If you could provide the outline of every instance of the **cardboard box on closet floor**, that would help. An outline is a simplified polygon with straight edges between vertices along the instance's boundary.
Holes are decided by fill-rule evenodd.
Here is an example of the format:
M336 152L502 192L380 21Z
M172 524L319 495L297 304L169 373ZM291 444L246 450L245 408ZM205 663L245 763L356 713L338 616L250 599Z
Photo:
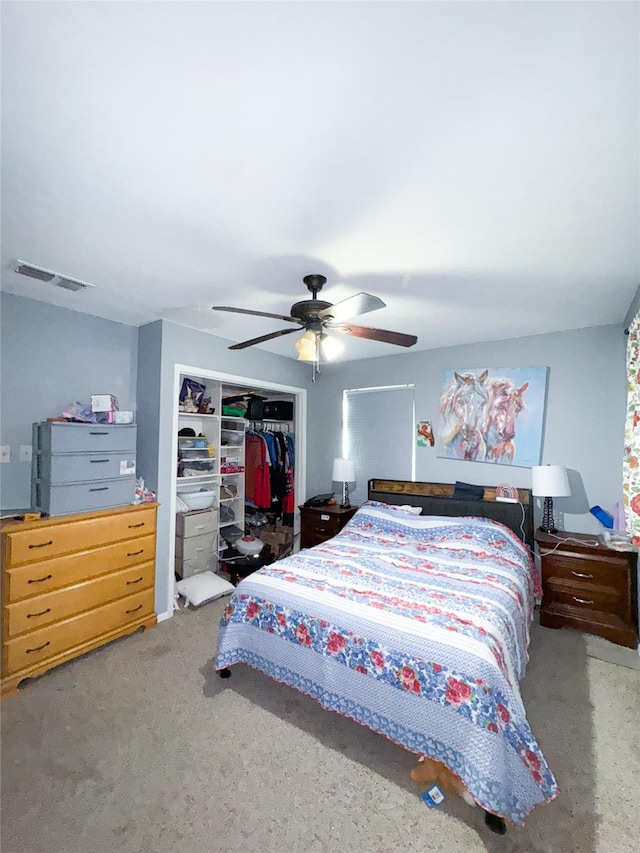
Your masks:
M293 528L288 526L275 524L265 526L260 530L259 537L268 548L276 560L289 554L292 550L293 546Z

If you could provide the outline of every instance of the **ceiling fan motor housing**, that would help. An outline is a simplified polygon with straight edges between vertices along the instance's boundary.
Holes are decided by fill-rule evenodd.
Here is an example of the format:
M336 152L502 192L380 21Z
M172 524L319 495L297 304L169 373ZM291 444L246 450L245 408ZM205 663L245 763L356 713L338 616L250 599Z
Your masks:
M319 313L325 309L332 307L332 304L321 300L304 300L294 304L290 310L291 316L299 320L304 324L306 328L319 333L322 329L323 323L323 319L327 321L328 317L320 318Z

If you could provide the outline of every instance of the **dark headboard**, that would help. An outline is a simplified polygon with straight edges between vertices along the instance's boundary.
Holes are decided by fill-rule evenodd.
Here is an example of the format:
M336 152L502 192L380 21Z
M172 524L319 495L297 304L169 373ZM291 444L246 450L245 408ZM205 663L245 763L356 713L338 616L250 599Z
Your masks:
M451 484L373 479L368 481L368 499L380 501L390 504L409 504L422 507L422 515L439 515L452 517L463 516L474 516L492 519L500 522L515 532L521 540L523 530L526 544L533 548L533 505L530 490L518 489L518 503L496 501L496 487L484 487L482 500L457 499L453 497L455 486Z

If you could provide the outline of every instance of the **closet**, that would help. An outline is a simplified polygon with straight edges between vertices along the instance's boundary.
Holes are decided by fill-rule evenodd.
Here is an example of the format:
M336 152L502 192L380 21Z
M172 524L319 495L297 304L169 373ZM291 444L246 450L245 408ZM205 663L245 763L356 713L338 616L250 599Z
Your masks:
M221 382L191 371L179 373L177 385L177 434L175 438L175 483L176 505L175 573L180 578L208 570L215 572L234 543L246 534L260 537L260 530L284 525L293 529L295 514L295 394Z

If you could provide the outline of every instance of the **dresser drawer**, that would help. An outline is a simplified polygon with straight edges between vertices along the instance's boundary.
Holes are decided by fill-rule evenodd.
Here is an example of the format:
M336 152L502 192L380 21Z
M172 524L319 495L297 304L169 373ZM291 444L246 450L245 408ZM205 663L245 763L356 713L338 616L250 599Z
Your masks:
M52 485L57 485L84 482L99 482L103 480L114 480L135 477L136 464L135 457L135 450L129 453L123 452L80 453L49 455L38 454L35 459L35 479L47 481Z
M218 513L216 509L199 512L187 513L178 513L176 516L176 532L178 536L185 538L216 532L218 524Z
M121 479L101 480L93 482L57 485L46 481L34 481L33 502L36 508L49 515L54 516L103 509L131 504L135 496L135 476L130 476Z
M135 453L136 447L136 425L112 425L90 424L56 423L45 422L34 424L33 429L33 447L34 453L38 452L48 454L105 451L127 451Z
M137 539L125 541L98 548L8 569L5 573L5 604L42 594L66 586L79 583L101 575L131 567L141 563L155 560L155 535L151 534Z
M5 675L10 675L43 662L94 638L139 620L153 613L154 601L154 589L148 589L73 617L10 640L5 643Z
M8 605L4 609L5 630L8 637L13 637L61 620L153 586L155 573L155 562L148 562L139 565L78 584Z
M155 532L156 518L156 508L142 506L111 514L105 514L82 516L67 520L48 523L23 529L15 529L2 535L5 542L4 565L13 567L27 563L41 562L46 559L78 551L84 551L121 540L131 539Z

